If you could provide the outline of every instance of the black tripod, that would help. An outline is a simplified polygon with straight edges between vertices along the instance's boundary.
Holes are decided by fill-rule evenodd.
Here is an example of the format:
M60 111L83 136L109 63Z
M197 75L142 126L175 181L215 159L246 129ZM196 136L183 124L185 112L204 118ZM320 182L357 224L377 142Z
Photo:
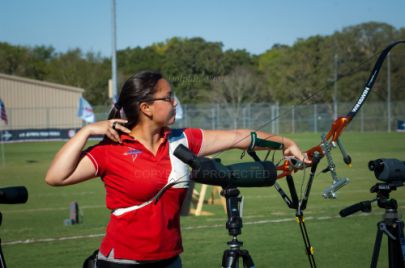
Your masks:
M373 252L371 264L370 268L376 268L378 260L383 234L387 235L388 239L388 248L389 268L405 268L405 252L404 223L399 217L397 210L397 201L388 197L392 189L396 189L396 185L379 183L371 188L371 192L377 192L377 202L379 207L385 209L382 221L378 222L377 227L377 232Z
M242 257L243 263L243 268L253 268L255 267L252 259L247 249L241 249L243 242L238 240L237 237L241 233L241 229L243 225L242 220L240 216L239 203L241 202L241 198L239 197L240 191L236 188L225 188L221 191L221 195L225 197L226 203L227 213L228 219L226 223L226 228L228 229L228 233L232 236L232 240L226 243L229 245L229 249L225 250L223 254L222 265L223 268L239 268L239 258Z
M0 268L6 268L6 265L3 253L1 246L1 238L0 241ZM0 225L1 227L2 219L2 215L0 211Z
M377 201L378 206L385 209L382 221L378 222L377 227L377 232L373 250L372 258L370 268L376 268L377 266L378 260L383 234L387 235L388 241L388 248L389 268L405 268L405 253L404 224L400 218L397 211L397 200L389 198L390 192L398 187L403 186L403 182L399 181L393 181L385 183L378 183L371 187L370 192L377 194L377 198L369 201L363 201L348 207L340 211L340 215L344 217L348 216L358 211L371 212L371 203Z

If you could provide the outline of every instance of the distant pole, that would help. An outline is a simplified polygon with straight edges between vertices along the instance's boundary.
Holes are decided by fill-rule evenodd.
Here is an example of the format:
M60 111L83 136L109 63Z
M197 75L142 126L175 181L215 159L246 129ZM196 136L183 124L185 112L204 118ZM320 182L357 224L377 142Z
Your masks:
M390 53L388 53L387 58L387 101L388 119L387 117L388 123L388 132L391 132L391 110L391 68Z
M115 103L117 100L117 70L116 49L116 1L112 0L112 103Z
M1 139L0 138L1 146L1 157L2 165L4 168L5 164L5 158L4 143L3 137L4 135L4 131L2 130L0 131Z
M334 119L337 119L337 115L338 113L337 108L338 110L337 103L337 84L338 74L337 76L338 70L338 56L336 53L334 56L334 86L333 101L333 105Z

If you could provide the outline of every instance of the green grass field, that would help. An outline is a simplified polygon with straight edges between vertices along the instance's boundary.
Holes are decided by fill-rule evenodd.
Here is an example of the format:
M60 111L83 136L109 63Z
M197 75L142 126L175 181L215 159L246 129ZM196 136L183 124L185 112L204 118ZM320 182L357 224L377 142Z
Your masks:
M27 143L5 144L6 164L0 168L0 187L23 185L29 190L29 199L26 204L10 205L0 205L3 218L0 233L4 254L8 267L81 267L83 260L97 248L102 238L109 214L104 204L104 189L102 183L97 179L74 186L55 188L46 185L43 179L47 168L54 154L63 143L57 142ZM367 166L368 161L380 158L397 158L405 161L405 134L395 133L348 133L343 134L343 141L353 160L353 165L351 169L344 165L338 150L333 153L337 167L338 176L350 178L351 183L340 190L336 200L324 200L321 196L322 190L331 184L330 174L320 174L315 178L307 208L305 212L307 228L312 244L315 248L315 257L318 267L369 267L376 231L376 225L385 211L374 204L371 214L358 213L346 218L340 218L337 213L343 208L359 201L374 199L375 195L369 192L370 187L378 182ZM274 188L240 188L241 192L244 197L244 226L239 237L244 243L244 248L248 249L257 267L309 267L298 225L295 221L295 212L287 207ZM184 267L221 267L222 253L227 247L226 243L230 238L225 227L226 216L220 205L204 205L204 211L213 212L212 216L190 216L182 218L184 251L182 258ZM64 226L63 221L69 217L69 204L73 201L78 201L83 217L83 224ZM304 150L320 142L319 134L308 133L291 136ZM232 151L220 155L225 164L239 162L240 151ZM397 199L402 213L405 209L405 187L392 192L391 196ZM384 235L378 267L388 267L386 237ZM300 192L304 171L294 175L297 191ZM319 167L319 171L326 165L324 158ZM246 155L244 161L249 160ZM283 180L279 183L284 186Z

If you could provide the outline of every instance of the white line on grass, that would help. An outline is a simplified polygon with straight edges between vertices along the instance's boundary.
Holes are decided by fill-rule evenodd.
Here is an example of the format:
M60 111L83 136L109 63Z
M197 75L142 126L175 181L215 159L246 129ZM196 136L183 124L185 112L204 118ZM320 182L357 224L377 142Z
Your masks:
M60 192L42 193L32 194L29 196L34 197L41 197L56 196L61 197L59 196L64 196L64 197L68 196L72 196L72 195L76 196L80 195L84 195L88 196L89 195L93 195L97 193L93 191L83 191L81 192Z
M45 242L50 242L59 241L72 240L88 238L95 238L100 237L105 235L103 234L93 234L89 235L85 235L75 236L65 237L53 238L33 239L19 240L6 242L2 244L4 245L8 245L25 244L29 244Z
M242 195L246 198L253 199L267 199L267 198L271 199L275 198L279 198L279 195L275 195L272 193L267 194L269 195L248 195L250 194ZM344 194L361 193L369 193L369 190L367 189L362 189L360 190L347 190L336 193L339 195L340 194ZM321 193L319 193L319 196L321 196Z
M82 235L66 237L53 238L31 239L10 241L1 243L5 245L30 244L48 242L63 241L70 240L85 239L92 238L96 238L104 236L104 234L91 234L89 235ZM295 221L295 218L291 217L292 218L287 218L271 220L264 220L244 222L244 225L254 225L272 223L280 223L284 222ZM214 224L212 225L201 225L195 226L183 227L182 230L210 229L211 228L223 228L225 224ZM323 216L321 217L305 217L305 220L313 220L317 221L335 219L341 216ZM355 215L351 216L352 217L366 216L382 214L383 213L363 213Z
M48 211L53 211L66 210L70 209L67 207L59 207L55 208L40 208L24 209L12 210L8 210L5 212L10 213L22 213L29 212ZM82 209L101 208L106 208L105 205L89 205L87 206L81 206L78 208Z

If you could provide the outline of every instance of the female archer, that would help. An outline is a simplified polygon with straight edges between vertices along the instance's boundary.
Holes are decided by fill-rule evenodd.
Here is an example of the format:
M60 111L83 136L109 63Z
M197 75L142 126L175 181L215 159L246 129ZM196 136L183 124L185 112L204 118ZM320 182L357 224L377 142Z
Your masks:
M97 258L97 267L153 267L178 268L182 266L179 254L183 251L180 229L180 209L187 190L187 184L179 184L167 190L156 204L152 202L153 198L170 180L177 179L182 175L176 169L172 144L181 142L197 156L205 156L233 148L246 149L250 146L250 130L204 130L195 128L175 129L168 128L175 122L175 109L177 104L170 83L157 72L144 71L132 76L124 83L118 100L111 112L108 120L86 125L57 152L49 168L45 179L48 184L54 186L64 186L79 183L100 176L106 188L106 206L112 212L105 236L100 246ZM257 132L258 137L283 144L283 154L305 161L304 155L295 143L290 139L261 132ZM105 135L104 139L96 145L84 150L87 140L94 135Z

